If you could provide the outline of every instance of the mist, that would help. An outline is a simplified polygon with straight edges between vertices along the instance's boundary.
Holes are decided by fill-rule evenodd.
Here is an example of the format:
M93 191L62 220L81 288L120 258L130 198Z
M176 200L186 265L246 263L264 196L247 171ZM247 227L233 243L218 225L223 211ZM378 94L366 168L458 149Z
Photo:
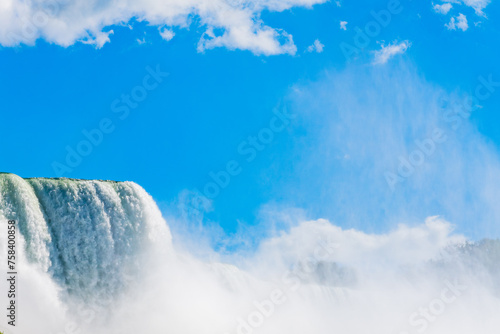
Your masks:
M414 227L403 225L386 234L367 234L354 229L344 230L325 220L305 221L281 234L263 241L254 254L243 259L236 255L233 261L226 256L227 262L203 261L182 251L164 252L160 247L141 260L145 269L107 309L93 308L95 312L88 323L89 311L81 311L88 317L67 316L85 333L123 333L137 331L148 333L300 333L308 330L318 333L330 333L334 331L342 333L446 333L493 332L500 324L494 315L500 310L499 289L499 272L496 265L500 259L500 243L496 241L468 242L464 236L453 233L453 225L436 217L432 217L422 224ZM88 310L90 305L80 306L84 310Z
M484 102L498 92L491 82L497 80L489 73L480 73L471 91L464 91L457 87L447 90L426 79L411 62L403 58L384 65L348 65L344 70L329 70L321 73L316 80L296 83L285 100L290 112L296 115L290 135L289 160L282 161L271 176L276 181L272 191L279 208L299 208L304 210L311 219L326 218L338 225L374 232L386 232L400 224L419 224L430 216L440 216L456 225L459 232L476 239L499 236L499 210L500 168L498 148L479 132L474 122L476 114L490 111L483 108Z

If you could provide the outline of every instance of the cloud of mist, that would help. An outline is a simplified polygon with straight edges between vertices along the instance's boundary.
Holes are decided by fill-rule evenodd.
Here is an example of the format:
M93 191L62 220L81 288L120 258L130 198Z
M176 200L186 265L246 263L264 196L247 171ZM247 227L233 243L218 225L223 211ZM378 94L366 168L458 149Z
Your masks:
M356 227L366 231L381 231L403 222L410 224L417 223L429 216L439 215L457 225L459 231L474 238L499 236L500 207L496 204L500 198L500 162L497 148L477 130L473 122L474 114L492 112L481 107L481 102L498 92L498 78L493 78L490 73L480 73L473 92L448 91L426 80L412 64L402 60L382 66L349 65L345 70L327 71L316 81L296 84L289 95L290 108L299 116L295 123L293 152L281 163L293 167L291 172L276 176L276 190L289 207L301 207L312 217L326 217L338 225Z
M491 332L499 328L500 322L491 312L499 309L497 274L487 261L498 261L500 246L496 244L496 252L467 252L467 238L453 233L453 225L434 216L423 224L413 227L402 225L386 234L369 234L356 230L344 230L325 220L304 221L288 231L262 241L255 253L242 258L236 255L226 263L200 260L183 251L168 254L154 253L144 263L145 269L141 279L131 284L128 291L114 304L104 320L89 323L82 327L82 333L117 333L135 332L158 333L170 332L181 333L274 333L278 332L299 333L309 330L318 333L344 332L359 333L446 333ZM466 260L469 255L477 265L473 266Z

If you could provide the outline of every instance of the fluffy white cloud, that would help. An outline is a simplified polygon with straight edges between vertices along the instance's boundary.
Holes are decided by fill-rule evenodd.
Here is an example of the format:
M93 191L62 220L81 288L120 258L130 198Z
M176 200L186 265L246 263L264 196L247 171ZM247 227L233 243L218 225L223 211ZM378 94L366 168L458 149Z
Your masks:
M452 17L449 23L445 26L450 30L455 30L459 29L465 32L468 28L468 22L466 16L460 13L457 17Z
M403 54L411 45L410 41L405 40L400 43L395 42L386 46L382 45L380 50L374 52L374 64L382 64L386 63L389 59L398 54Z
M262 11L280 12L295 7L304 7L309 8L316 4L323 3L327 0L153 0L116 0L112 1L102 0L2 0L0 4L0 46L14 46L22 43L33 45L37 39L42 38L51 43L67 47L79 41L101 47L107 42L112 31L109 26L126 24L131 20L145 21L160 28L164 39L173 37L172 31L167 29L173 27L188 28L195 19L205 30L198 46L200 51L217 47L225 47L232 49L249 50L258 55L293 54L297 51L291 35L283 31L266 25L259 16Z
M441 5L437 4L433 6L433 9L438 13L445 15L450 11L452 7L451 3L445 3Z
M313 44L308 47L306 51L311 53L313 52L320 53L323 51L324 47L324 45L317 39L316 39Z
M486 16L483 10L487 7L491 0L443 0L446 1L442 4L433 5L435 12L445 15L449 13L452 8L452 3L458 5L467 6L473 8L477 16L486 17ZM450 30L455 30L459 29L465 32L469 27L468 22L466 16L461 14L455 17L451 17L449 23L444 25ZM480 22L475 22L475 26L479 26Z
M168 41L172 40L175 35L175 34L172 30L165 27L161 28L163 29L159 29L159 32L161 36L164 40Z
M340 29L345 30L347 30L347 27L346 27L348 23L347 21L340 21Z

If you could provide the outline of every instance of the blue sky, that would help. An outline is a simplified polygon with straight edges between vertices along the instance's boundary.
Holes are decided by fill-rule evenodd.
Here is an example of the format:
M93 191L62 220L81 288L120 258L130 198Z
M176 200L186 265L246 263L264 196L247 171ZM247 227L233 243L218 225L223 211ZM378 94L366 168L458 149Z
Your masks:
M435 110L462 103L466 96L474 96L482 80L500 81L498 3L485 0L429 1L367 1L275 0L239 2L198 0L189 5L181 1L118 1L116 7L105 1L84 2L44 1L29 3L11 0L0 11L0 95L2 103L2 170L26 177L63 177L94 179L132 180L140 184L156 199L162 209L176 215L187 206L189 214L220 225L227 233L273 219L269 212L302 212L308 218L326 218L344 227L360 227L368 231L384 230L402 222L416 223L431 215L442 215L472 237L488 235L498 236L495 177L498 165L500 94L493 92L476 106L459 130L449 130L446 141L393 190L385 175L397 170L400 156L407 157L416 150L415 141L429 139L436 128L445 129ZM277 114L294 113L284 129L272 133L273 138L260 147L252 160L237 149L272 123ZM213 181L210 174L226 170L229 162L236 171L221 191L202 206L204 199L182 204ZM67 162L68 148L75 151L87 139L82 131L97 129L103 121L108 130L90 146L90 152L71 168ZM144 93L148 94L122 120L115 108L125 106L121 95ZM377 28L363 45L356 44L356 29ZM396 8L385 25L378 24L373 14L390 9ZM144 78L157 69L169 75L146 79L154 89L144 90ZM342 49L347 45L358 50L347 59ZM434 94L440 92L447 96L445 107Z

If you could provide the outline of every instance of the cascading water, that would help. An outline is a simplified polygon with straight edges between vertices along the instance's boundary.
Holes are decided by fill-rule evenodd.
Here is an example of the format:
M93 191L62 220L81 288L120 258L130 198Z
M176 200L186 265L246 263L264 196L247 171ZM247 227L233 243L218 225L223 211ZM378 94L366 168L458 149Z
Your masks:
M88 302L103 300L103 295L112 295L117 291L138 271L141 252L153 246L155 242L170 243L170 236L168 228L152 198L137 184L129 182L95 181L64 179L46 179L42 178L26 179L10 174L1 174L0 179L0 219L5 222L9 219L17 220L21 237L20 241L26 260L52 276L54 280L72 296L76 296Z

